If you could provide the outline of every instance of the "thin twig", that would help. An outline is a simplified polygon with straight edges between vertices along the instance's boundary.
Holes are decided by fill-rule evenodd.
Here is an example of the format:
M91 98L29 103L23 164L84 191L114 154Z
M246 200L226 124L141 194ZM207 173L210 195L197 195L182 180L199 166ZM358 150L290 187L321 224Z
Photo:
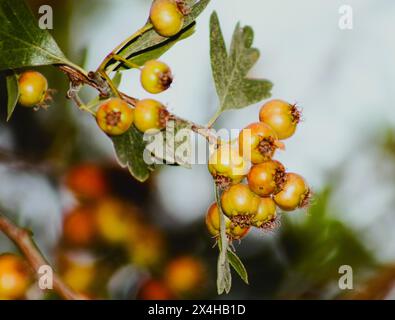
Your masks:
M77 87L83 84L89 85L90 86L97 90L102 97L109 97L111 89L107 81L100 76L97 72L90 72L88 77L79 70L74 68L70 66L62 65L57 66L65 73L67 74L71 82L73 87ZM219 138L211 128L200 125L188 120L179 117L173 114L169 114L169 119L181 122L187 124L191 129L191 130L207 139L209 143L217 143ZM135 106L139 100L126 94L122 92L119 92L119 96L130 105ZM80 107L79 103L76 104Z
M41 266L49 264L43 256L33 240L31 234L28 230L21 228L16 225L3 215L0 212L0 229L8 238L14 242L24 256L36 275L38 275L38 272ZM67 300L81 300L85 298L76 293L70 288L55 274L53 276L53 288L56 293L61 297Z

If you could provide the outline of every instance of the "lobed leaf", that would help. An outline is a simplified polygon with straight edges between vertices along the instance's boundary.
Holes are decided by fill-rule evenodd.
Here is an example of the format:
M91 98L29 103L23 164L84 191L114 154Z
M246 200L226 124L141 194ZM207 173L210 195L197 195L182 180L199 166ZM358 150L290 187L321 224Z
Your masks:
M258 102L269 97L272 86L270 81L263 79L256 79L248 78L247 75L250 70L255 64L259 58L259 49L252 48L253 38L253 31L251 27L241 27L238 23L235 29L232 40L229 53L228 54L218 18L217 13L213 12L210 19L210 51L212 71L214 81L219 99L219 107L218 114L226 110L242 108Z
M118 160L123 167L127 167L132 176L139 181L142 182L146 181L148 179L151 172L155 168L151 165L146 163L144 159L144 152L146 147L146 143L143 139L143 134L137 130L133 125L127 132L119 136L115 136L111 137L113 142L116 153Z

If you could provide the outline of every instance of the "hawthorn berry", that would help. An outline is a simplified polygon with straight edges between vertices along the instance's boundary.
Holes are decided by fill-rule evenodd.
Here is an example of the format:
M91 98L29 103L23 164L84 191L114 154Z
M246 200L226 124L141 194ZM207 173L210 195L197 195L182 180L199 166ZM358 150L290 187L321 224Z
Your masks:
M205 283L206 277L206 268L200 259L192 256L182 256L174 259L165 267L164 274L164 278L165 282L170 289L172 291L178 295L184 296L193 294L200 291L200 290Z
M142 300L172 300L174 299L174 295L164 282L159 280L153 279L148 279L142 283L138 291L137 295L137 299Z
M248 172L249 168L249 164L239 153L237 147L231 143L227 142L219 145L218 147L209 158L208 168L215 181L220 187L225 188L232 184L236 184L240 182L244 179Z
M224 191L221 197L221 203L224 214L228 216L232 223L243 228L250 226L254 216L257 212L259 204L259 197L252 192L247 185L243 184L238 184L231 186L228 190Z
M183 26L184 20L185 5L184 5L183 1L177 0L155 0L151 6L150 15L150 20L156 32L165 37L170 37L175 35L180 32Z
M48 83L46 78L40 73L36 71L26 71L21 74L18 79L19 93L20 93L19 100L19 104L25 107L33 107L38 105L44 102L47 96L48 87Z
M272 128L276 133L279 139L285 139L291 137L294 133L296 129L297 125L300 121L301 114L296 105L292 105L282 100L275 99L277 100L272 100L263 105L260 111L259 116L260 121L265 123L272 127Z
M104 132L110 135L121 135L127 131L133 123L134 117L133 110L126 102L119 98L112 98L100 106L96 114L96 119L99 126Z
M311 193L309 188L303 177L295 173L287 173L285 177L285 182L281 191L274 196L274 201L282 210L289 211L295 210L297 208L304 207L308 205Z
M73 246L85 247L93 244L95 240L96 236L96 227L94 215L92 209L89 207L78 207L73 210L66 215L63 222L63 239L66 244Z
M207 228L211 235L217 238L220 232L220 213L218 209L218 205L215 201L209 208L207 212L205 222ZM225 222L226 234L230 241L234 240L238 240L244 237L248 233L249 229L247 226L243 228L237 225L234 225L227 216L224 216Z
M251 160L252 164L258 164L271 159L273 157L274 153L277 148L283 148L283 144L279 142L276 134L270 126L266 124L261 122L257 122L249 125L240 132L239 137L239 150L241 155Z
M22 299L31 282L31 275L28 267L24 260L20 257L14 254L2 254L0 257L0 300L9 300Z
M276 213L276 205L272 198L268 197L263 197L265 198L260 198L259 204L256 215L254 216L252 221L252 225L258 228L267 229L271 229L274 227L274 223L276 219L277 214Z
M140 79L142 85L146 91L150 93L155 94L162 92L169 88L173 80L172 74L170 69L167 64L156 60L151 60L146 62L141 70L141 74Z
M150 130L156 131L165 128L167 120L169 114L165 107L159 102L155 100L151 99L145 99L137 102L134 112L134 123L138 130L142 132L146 132Z
M249 186L252 191L258 195L263 197L268 196L281 190L285 179L285 169L283 165L278 161L274 160L270 160L253 166L250 170L247 177Z

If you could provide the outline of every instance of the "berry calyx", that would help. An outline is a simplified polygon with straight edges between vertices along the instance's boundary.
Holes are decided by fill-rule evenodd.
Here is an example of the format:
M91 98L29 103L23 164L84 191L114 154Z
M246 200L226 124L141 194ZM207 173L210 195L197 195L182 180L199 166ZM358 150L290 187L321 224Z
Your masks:
M224 191L221 197L221 203L224 214L228 216L232 223L243 228L250 226L254 216L257 212L259 203L259 197L252 192L247 185L241 184L232 185L228 190Z
M207 229L213 237L218 238L220 233L220 212L217 203L214 202L209 208L207 212L205 221ZM248 232L250 228L246 227L243 228L237 225L234 225L228 217L224 216L225 221L226 235L230 241L242 239Z
M282 100L275 99L277 100L272 100L263 105L260 111L259 116L260 121L265 123L272 127L272 128L276 133L279 139L285 139L291 137L294 133L296 129L297 125L300 121L301 113L296 106L288 103Z
M133 123L134 117L133 110L126 102L119 98L112 98L100 106L96 114L96 119L99 126L104 132L110 135L121 135L127 131Z
M33 107L39 105L43 103L47 97L48 85L47 79L39 72L35 71L26 71L21 74L18 79L19 93L19 104L25 107Z
M258 228L264 229L266 230L270 230L274 229L276 224L275 223L277 215L276 212L276 205L272 198L268 197L264 197L266 198L260 198L259 204L256 215L254 217L252 221L252 225Z
M2 254L0 257L0 300L10 300L21 299L24 297L25 293L29 286L31 280L30 277L31 275L28 267L24 260L20 257L14 254Z
M137 102L134 112L134 123L138 130L142 132L147 132L149 129L155 132L162 129L166 127L166 124L169 114L165 107L159 102L155 100L151 99L145 99Z
M151 6L150 15L150 20L156 32L165 37L170 37L175 35L180 32L183 26L184 20L184 13L186 13L186 7L183 1L177 0L155 0Z
M146 62L141 70L141 74L140 79L142 85L146 91L150 93L155 94L162 92L169 88L173 80L173 77L170 69L167 64L156 60L151 60Z
M239 154L237 146L236 146L231 143L227 142L219 145L218 147L209 158L208 168L215 181L217 185L223 189L226 189L229 185L238 183L242 181L247 174L249 169L249 165L247 161Z
M303 177L295 173L287 173L285 178L285 182L281 191L274 196L274 201L281 209L286 211L290 211L307 206L311 197L311 193L309 188Z
M246 158L251 160L251 163L258 164L271 159L273 156L277 148L283 148L282 142L279 142L276 134L270 126L266 124L261 122L251 124L242 130L239 135L239 150L241 155Z
M252 191L258 195L264 197L279 192L282 188L284 184L285 180L285 169L283 165L278 161L274 160L270 160L259 164L252 167L247 177L249 186Z

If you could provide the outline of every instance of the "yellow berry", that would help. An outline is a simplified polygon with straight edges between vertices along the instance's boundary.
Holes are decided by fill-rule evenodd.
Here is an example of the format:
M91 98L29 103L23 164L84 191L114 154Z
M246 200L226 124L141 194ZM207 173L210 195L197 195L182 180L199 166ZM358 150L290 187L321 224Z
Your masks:
M152 60L145 63L141 71L141 75L140 80L142 85L146 91L150 93L155 94L162 92L169 88L172 82L172 74L170 69L167 64L156 60Z
M41 103L45 100L47 93L48 87L48 83L46 78L40 73L36 71L26 71L20 75L18 80L19 90L19 104L25 107L32 107L37 105Z
M156 31L161 35L165 37L170 37L175 35L180 32L183 26L184 20L184 16L176 0L155 0L151 6L150 15L150 20Z
M134 115L134 123L138 130L142 132L146 132L151 129L154 132L165 128L166 124L166 120L168 113L165 107L159 102L155 100L151 99L145 99L139 101L136 105Z
M117 98L113 98L108 101L102 104L99 108L96 114L96 119L99 126L104 132L110 135L120 135L124 133L129 129L133 122L134 117L133 110L126 102L121 99Z

